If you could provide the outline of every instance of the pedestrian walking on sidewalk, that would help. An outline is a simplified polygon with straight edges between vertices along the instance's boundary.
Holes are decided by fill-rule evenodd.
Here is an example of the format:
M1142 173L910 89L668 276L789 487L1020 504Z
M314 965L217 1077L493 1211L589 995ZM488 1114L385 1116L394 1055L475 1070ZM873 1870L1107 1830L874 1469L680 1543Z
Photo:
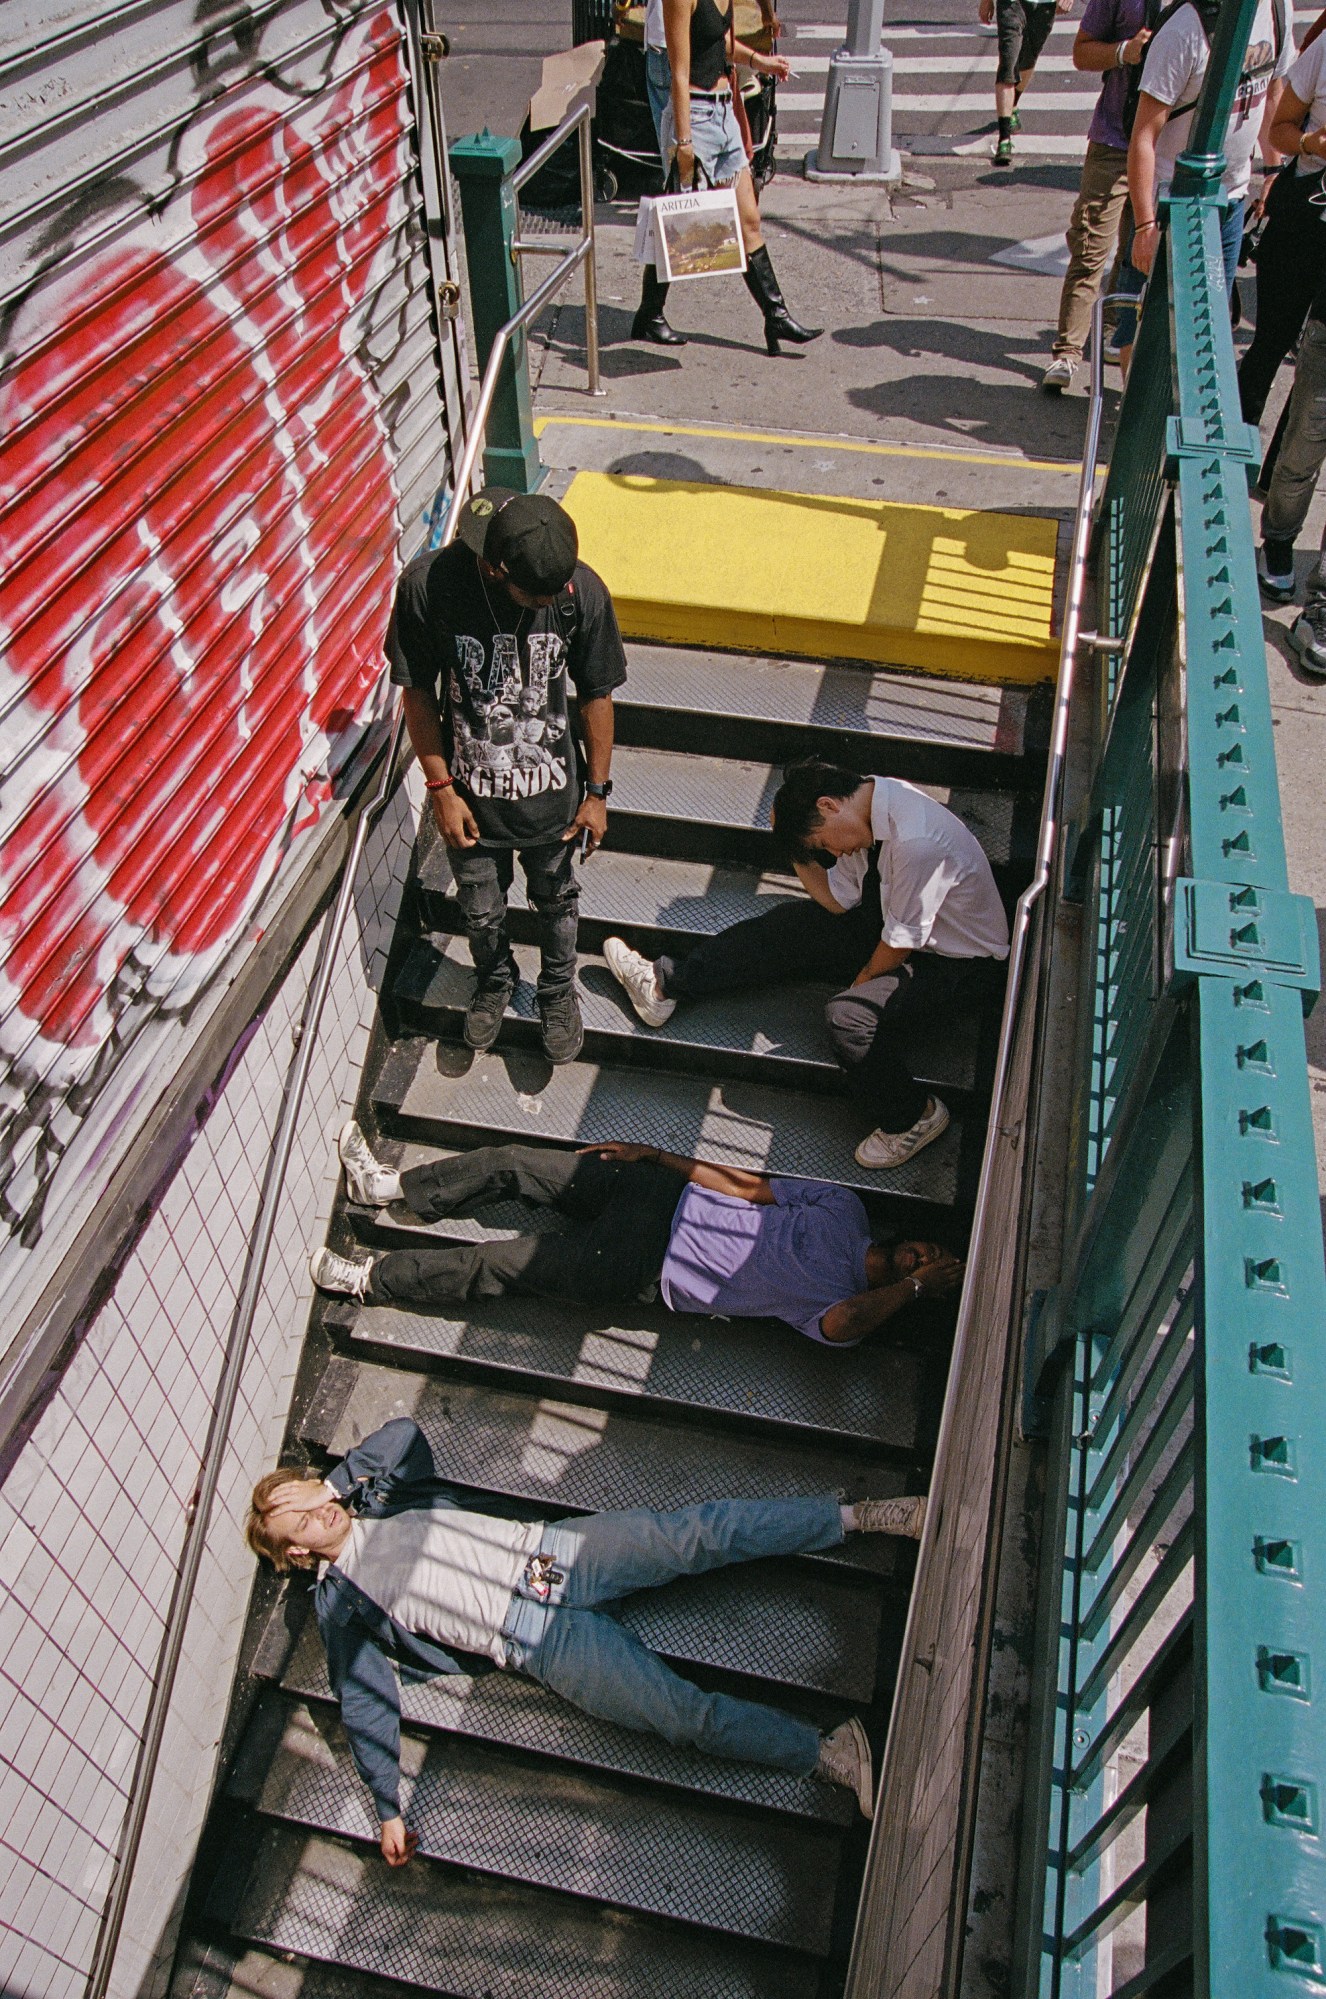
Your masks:
M1081 183L1066 235L1070 256L1062 291L1052 358L1040 386L1052 394L1069 387L1081 362L1103 270L1112 253L1117 263L1122 253L1122 228L1127 200L1127 133L1124 120L1130 79L1143 59L1150 32L1145 23L1149 0L1088 0L1073 47L1073 67L1083 73L1103 73L1103 82L1090 126Z
M674 166L683 190L698 185L734 187L747 264L744 282L763 314L767 353L776 357L784 340L799 346L818 338L824 329L802 325L791 314L782 295L762 233L757 196L734 103L732 68L736 62L784 81L791 73L786 57L761 55L734 37L732 0L723 12L714 0L661 0L671 90L660 120L660 150L669 176ZM666 346L682 343L662 314L666 288L660 284L654 265L645 266L645 289L633 326L633 336Z
M715 1756L818 1779L853 1792L866 1819L874 1813L870 1742L854 1717L827 1733L781 1710L699 1686L675 1672L612 1614L621 1597L680 1578L755 1560L783 1560L840 1546L850 1533L920 1537L926 1504L924 1497L864 1498L845 1505L838 1494L720 1499L669 1511L640 1508L549 1522L511 1519L501 1504L475 1507L472 1496L438 1478L427 1439L411 1418L401 1416L369 1435L322 1479L300 1466L285 1466L263 1477L253 1490L246 1531L249 1547L279 1570L317 1570L314 1609L352 1758L377 1807L382 1855L393 1867L407 1864L418 1846L401 1805L399 1681L502 1670L521 1674L603 1721Z
M1275 602L1291 602L1296 586L1295 543L1304 526L1326 455L1326 281L1323 277L1313 300L1299 347L1297 367L1281 444L1262 514L1262 543L1257 562L1259 581L1265 594ZM1308 674L1326 679L1326 533L1320 554L1309 579L1304 609L1289 631L1289 639ZM1315 156L1326 158L1326 127L1305 135Z
M1318 135L1326 119L1326 16L1318 16L1287 76L1268 136L1270 148L1285 157L1285 164L1267 181L1264 208L1266 221L1254 254L1257 275L1256 322L1252 340L1239 365L1240 412L1249 423L1259 422L1279 367L1295 346L1321 279L1326 273L1326 196Z
M1019 105L1057 16L1069 13L1074 0L979 0L979 19L983 25L996 24L998 35L998 65L995 89L997 136L992 158L997 166L1012 166L1014 134L1020 130Z
M480 1051L496 1041L518 977L506 926L506 896L518 852L539 927L541 963L536 995L546 1056L554 1064L572 1061L584 1042L575 985L579 890L571 866L577 846L592 853L606 832L613 734L612 691L626 679L625 657L611 597L597 574L579 561L575 523L552 499L488 487L464 506L452 545L415 558L401 576L385 643L394 683L402 686L405 719L453 875L478 980L463 1025L466 1045ZM568 680L576 693L586 769L583 783L568 708Z

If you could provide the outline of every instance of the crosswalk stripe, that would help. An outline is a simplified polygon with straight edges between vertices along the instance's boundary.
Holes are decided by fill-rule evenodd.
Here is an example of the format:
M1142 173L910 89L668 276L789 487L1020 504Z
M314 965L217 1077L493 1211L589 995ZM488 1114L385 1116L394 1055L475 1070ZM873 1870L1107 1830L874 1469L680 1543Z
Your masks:
M987 56L894 56L893 69L895 74L954 74L968 76L982 74L993 67L996 53L992 48ZM798 55L793 59L792 80L829 71L832 57ZM1042 55L1036 66L1036 74L1051 72L1070 74L1088 74L1076 70L1071 56L1054 56Z
M894 112L909 111L944 115L991 110L993 102L993 82L982 92L928 93L893 92L892 100ZM1052 93L1032 90L1023 102L1024 117L1032 112L1079 113L1088 116L1095 105L1097 93ZM778 98L779 113L816 110L824 104L823 94L789 92L779 89Z

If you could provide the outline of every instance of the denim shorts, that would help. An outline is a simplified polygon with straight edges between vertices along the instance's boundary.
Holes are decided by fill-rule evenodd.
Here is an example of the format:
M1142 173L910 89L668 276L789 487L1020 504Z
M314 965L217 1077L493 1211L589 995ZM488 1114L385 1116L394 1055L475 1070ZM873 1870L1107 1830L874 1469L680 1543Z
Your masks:
M712 95L692 93L690 100L692 142L698 167L704 180L714 187L732 186L749 164L730 94ZM660 142L664 160L670 164L675 145L675 120L670 99L661 119Z

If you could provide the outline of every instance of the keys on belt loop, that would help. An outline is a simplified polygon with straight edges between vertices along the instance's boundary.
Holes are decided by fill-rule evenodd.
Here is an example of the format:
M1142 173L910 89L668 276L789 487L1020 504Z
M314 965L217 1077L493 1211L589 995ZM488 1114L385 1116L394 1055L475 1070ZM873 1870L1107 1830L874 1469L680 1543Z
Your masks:
M565 1580L564 1571L555 1566L553 1558L545 1553L539 1553L528 1559L524 1574L524 1583L531 1596L537 1601L548 1602L553 1588L561 1586Z

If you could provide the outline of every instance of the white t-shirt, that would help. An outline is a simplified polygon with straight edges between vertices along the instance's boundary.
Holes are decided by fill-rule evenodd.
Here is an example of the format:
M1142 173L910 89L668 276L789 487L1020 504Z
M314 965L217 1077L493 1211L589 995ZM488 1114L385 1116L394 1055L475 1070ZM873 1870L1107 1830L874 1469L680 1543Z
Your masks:
M1170 117L1158 135L1156 147L1156 199L1167 191L1178 158L1187 146L1193 115L1211 51L1208 37L1195 7L1187 4L1155 33L1146 52L1140 90L1168 106L1188 106L1181 115ZM1278 59L1275 52L1276 26L1272 0L1261 0L1249 39L1248 48L1224 144L1226 166L1221 188L1229 202L1241 199L1248 191L1267 92L1273 76L1284 76L1295 58L1291 33L1287 27Z
M914 786L896 778L874 778L870 820L878 845L883 942L891 947L932 952L942 956L1006 958L1010 946L1007 920L986 855L973 834L953 813ZM859 905L870 856L865 850L839 857L827 874L831 892L843 910Z
M644 38L646 47L658 49L666 49L666 39L663 8L663 0L646 0L645 29Z
M1321 36L1296 58L1286 76L1287 85L1300 100L1309 106L1304 131L1312 131L1326 123L1326 36ZM1295 172L1306 177L1320 177L1326 165L1320 158L1299 154L1295 160Z
M529 1557L538 1552L545 1530L543 1523L510 1521L448 1507L439 1510L413 1509L383 1518L356 1518L335 1565L362 1592L406 1629L433 1639L444 1646L491 1657L499 1666L506 1663L500 1632Z

